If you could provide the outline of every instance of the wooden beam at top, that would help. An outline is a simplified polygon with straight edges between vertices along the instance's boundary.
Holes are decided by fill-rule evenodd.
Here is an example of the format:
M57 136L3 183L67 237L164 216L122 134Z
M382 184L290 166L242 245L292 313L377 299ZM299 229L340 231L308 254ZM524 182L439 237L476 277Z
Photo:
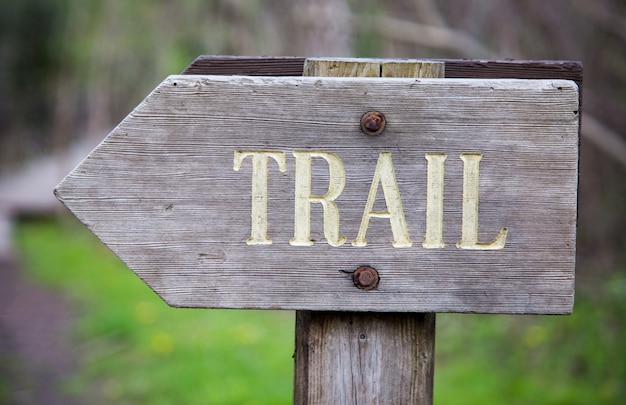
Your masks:
M483 78L556 79L572 80L579 86L579 106L582 113L583 65L578 61L513 60L486 60L454 59L441 59L445 64L445 78ZM302 57L282 56L251 56L200 55L181 73L193 75L238 75L261 76L301 76L306 58Z
M250 57L228 56L200 55L181 73L193 75L237 75L260 76L302 76L304 62L306 58L300 57Z
M447 78L518 78L547 79L554 78L572 80L580 86L582 82L582 63L575 61L549 61L501 60L468 60L444 59ZM296 76L302 75L305 58L284 56L277 57L201 55L184 70L182 74L243 75Z

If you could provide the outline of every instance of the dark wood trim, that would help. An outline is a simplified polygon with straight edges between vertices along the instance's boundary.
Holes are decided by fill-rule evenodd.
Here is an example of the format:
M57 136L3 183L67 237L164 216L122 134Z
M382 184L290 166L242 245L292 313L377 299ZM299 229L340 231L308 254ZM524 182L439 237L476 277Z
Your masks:
M469 60L445 59L446 67L446 78L484 78L563 79L575 81L580 87L582 83L583 75L582 63L577 61L563 61ZM201 55L184 70L182 74L245 75L294 76L302 75L305 58L284 56L278 57L262 57Z
M303 71L304 62L306 58L302 57L250 57L228 56L200 55L181 73L195 75L237 75L260 76L301 76Z

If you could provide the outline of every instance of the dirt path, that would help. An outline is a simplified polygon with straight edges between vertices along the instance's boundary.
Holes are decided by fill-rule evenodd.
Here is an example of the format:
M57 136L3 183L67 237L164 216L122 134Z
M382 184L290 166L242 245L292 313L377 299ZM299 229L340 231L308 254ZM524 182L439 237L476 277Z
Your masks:
M45 215L61 210L62 206L53 196L53 188L100 140L93 138L87 138L61 155L43 157L0 176L0 403L25 404L67 405L76 403L62 394L60 385L71 373L74 368L73 350L69 342L73 317L70 307L61 296L24 278L16 263L11 239L13 222L20 215Z
M0 403L23 404L69 405L78 403L62 393L62 383L74 369L73 349L69 343L73 316L68 304L58 295L23 278L16 264L10 261L0 259L0 383L5 385L8 390L4 396L0 395Z

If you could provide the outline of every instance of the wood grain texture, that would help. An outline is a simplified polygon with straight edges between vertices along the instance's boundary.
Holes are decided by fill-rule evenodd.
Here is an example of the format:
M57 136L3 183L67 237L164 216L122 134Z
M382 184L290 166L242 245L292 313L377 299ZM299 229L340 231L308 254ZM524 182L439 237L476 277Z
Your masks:
M390 59L348 58L309 58L304 61L303 76L341 77L368 77L423 78L444 78L445 63L435 61L407 59Z
M188 307L269 308L347 311L533 313L571 313L573 299L578 139L578 87L569 81L307 78L171 76L155 89L56 190L59 199L170 305ZM324 243L319 206L313 207L312 234L317 243L309 247L293 247L288 242L293 235L294 161L292 150L313 149L336 153L344 162L347 184L337 204L341 213L341 233L351 240L357 233L379 151L391 151L413 244L412 248L392 248L388 220L373 220L368 231L368 247L332 247ZM244 242L250 235L250 162L239 171L233 171L233 152L244 149L280 150L286 152L287 168L285 174L269 165L268 233L275 243L268 246L249 246ZM496 252L466 251L454 247L460 236L463 165L459 157L464 152L481 152L479 239L490 240L503 225L510 229L506 248ZM444 236L446 248L423 249L427 152L446 153ZM383 111L389 120L383 136L365 138L358 126L361 114L372 109ZM363 263L376 268L382 277L377 290L356 290L347 274ZM314 162L314 192L323 193L328 184L326 165Z
M343 77L381 77L382 62L381 59L351 58L338 59L336 58L329 59L323 58L309 58L304 62L303 76Z
M365 404L433 404L435 327L436 314L411 313L331 312L296 311L296 344L294 375L294 405L339 403L348 405ZM414 77L443 78L444 64L439 62L410 61L368 60L369 65L377 64L380 77ZM305 62L305 74L328 71L330 75L337 75L337 69L327 69L336 66L336 60L323 60L319 58ZM344 68L346 77L354 74L362 64L362 60L344 62L352 63L357 69Z
M582 63L577 61L552 61L530 60L445 60L446 66L445 73L447 78L523 78L546 79L559 79L575 81L580 87L582 86L583 70Z
M546 79L555 79L574 80L582 90L583 77L583 68L581 62L575 61L507 60L470 60L442 59L441 62L445 62L445 78L495 78ZM226 75L301 76L306 58L300 57L253 57L209 55L201 55L184 70L183 74L200 75Z
M579 86L579 108L582 113L583 64L579 61L527 60L486 60L456 59L442 59L438 61L445 62L445 78L485 78L554 79L573 80ZM278 76L301 76L306 58L300 57L259 57L208 55L202 55L197 58L184 70L183 74L202 75L255 75Z
M304 57L260 57L256 56L252 57L228 56L206 55L201 55L192 62L182 73L192 75L237 75L260 76L301 76L303 71Z
M294 387L294 404L300 405L325 404L418 404L423 405L432 404L434 365L434 354L435 314L375 313L367 314L332 312L318 312L298 311L296 321L296 369ZM305 365L306 370L299 369L297 365Z

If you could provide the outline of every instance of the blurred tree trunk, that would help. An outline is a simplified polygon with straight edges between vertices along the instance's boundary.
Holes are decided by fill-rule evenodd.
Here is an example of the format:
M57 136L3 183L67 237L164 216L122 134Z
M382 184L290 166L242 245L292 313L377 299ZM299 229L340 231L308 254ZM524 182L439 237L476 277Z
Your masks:
M290 5L291 27L285 32L293 34L293 42L288 38L284 39L290 54L301 56L340 56L348 57L352 55L352 37L350 21L351 13L345 0L297 0L292 2L287 0L286 4Z

